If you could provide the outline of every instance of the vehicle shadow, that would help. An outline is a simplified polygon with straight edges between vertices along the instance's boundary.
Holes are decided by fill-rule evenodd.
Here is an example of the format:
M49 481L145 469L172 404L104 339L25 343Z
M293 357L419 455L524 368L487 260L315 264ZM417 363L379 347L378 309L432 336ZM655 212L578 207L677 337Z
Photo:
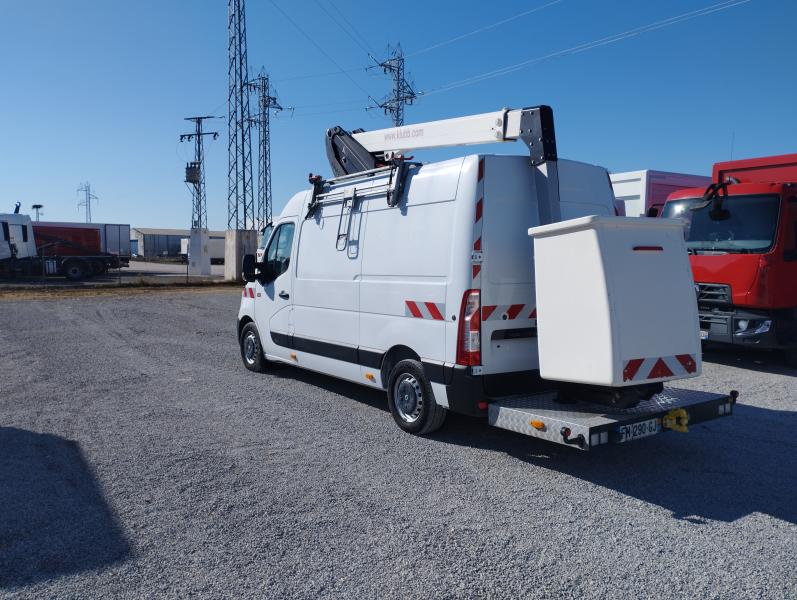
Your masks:
M0 588L14 588L65 575L108 566L131 557L132 551L119 523L105 499L99 484L76 443L53 435L41 434L15 428L0 427Z
M576 480L572 493L579 494L579 485L597 485L669 510L673 518L699 525L711 520L731 522L754 513L762 513L797 525L797 461L791 457L797 452L797 440L793 437L797 426L797 412L773 410L737 403L732 416L689 427L689 433L670 432L626 444L612 445L586 452L488 426L486 420L450 413L442 429L428 437L438 442L499 452L526 463L570 476ZM274 376L298 380L387 412L385 393L328 376L281 365L273 371Z
M758 351L740 348L725 348L708 346L703 352L703 361L707 362L767 373L797 377L797 368L788 366L782 353L774 351Z
M772 410L737 404L733 416L690 427L687 434L671 432L626 444L614 445L585 452L493 428L484 422L454 416L435 437L442 442L481 448L503 453L530 464L569 475L585 484L597 485L663 508L671 512L673 518L701 524L709 520L731 522L754 513L762 513L797 525L797 462L791 458L797 447L793 435L797 422L797 412ZM579 493L577 482L573 493Z

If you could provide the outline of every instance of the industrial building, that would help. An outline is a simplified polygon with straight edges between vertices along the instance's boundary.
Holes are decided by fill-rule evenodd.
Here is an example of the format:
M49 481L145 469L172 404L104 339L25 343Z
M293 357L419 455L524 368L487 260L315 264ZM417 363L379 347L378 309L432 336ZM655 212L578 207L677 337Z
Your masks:
M190 238L190 229L168 229L133 227L131 231L131 251L141 257L146 258L179 257L181 253L181 240ZM224 240L226 231L209 231L210 240L218 239Z

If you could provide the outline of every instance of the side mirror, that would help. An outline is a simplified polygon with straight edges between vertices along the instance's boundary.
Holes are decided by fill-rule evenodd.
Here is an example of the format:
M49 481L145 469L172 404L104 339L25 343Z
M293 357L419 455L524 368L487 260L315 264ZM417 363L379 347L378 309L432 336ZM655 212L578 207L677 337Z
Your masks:
M254 254L247 254L243 257L242 266L242 272L244 280L248 282L254 282L256 279L255 270L256 260Z
M652 206L647 210L646 215L647 217L654 218L658 216L659 212L659 207L655 206Z

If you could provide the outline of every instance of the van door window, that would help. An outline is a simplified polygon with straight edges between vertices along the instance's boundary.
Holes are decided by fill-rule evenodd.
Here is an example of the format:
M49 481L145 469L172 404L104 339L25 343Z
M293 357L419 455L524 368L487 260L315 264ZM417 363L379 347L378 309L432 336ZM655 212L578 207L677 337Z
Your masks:
M2 241L9 241L10 237L9 228L8 222L2 221L4 222L0 222L0 223L2 227Z
M295 226L293 223L287 223L279 226L271 238L267 253L267 260L273 267L273 274L275 278L279 276L287 270L289 265Z

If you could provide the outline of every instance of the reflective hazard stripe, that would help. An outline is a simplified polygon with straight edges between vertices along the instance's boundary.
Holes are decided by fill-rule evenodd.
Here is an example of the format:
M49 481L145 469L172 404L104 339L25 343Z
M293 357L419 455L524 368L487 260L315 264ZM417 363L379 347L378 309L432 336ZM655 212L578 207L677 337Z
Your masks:
M242 297L255 298L254 289L250 287L245 287L242 293Z
M513 304L511 305L486 305L482 307L482 321L497 320L532 320L535 327L536 325L536 309L533 305L519 304Z
M478 199L475 206L474 215L474 222L472 235L473 245L473 252L482 252L482 246L483 213L484 207L484 173L485 167L483 157L478 162L477 187L476 193ZM481 261L477 262L471 259L471 288L478 289L481 287L481 272L482 268Z
M636 381L689 375L696 372L697 366L695 357L691 353L673 356L638 358L625 361L623 371L623 381Z
M409 317L434 320L444 320L444 304L440 303L413 301L411 300L405 300L405 316Z

